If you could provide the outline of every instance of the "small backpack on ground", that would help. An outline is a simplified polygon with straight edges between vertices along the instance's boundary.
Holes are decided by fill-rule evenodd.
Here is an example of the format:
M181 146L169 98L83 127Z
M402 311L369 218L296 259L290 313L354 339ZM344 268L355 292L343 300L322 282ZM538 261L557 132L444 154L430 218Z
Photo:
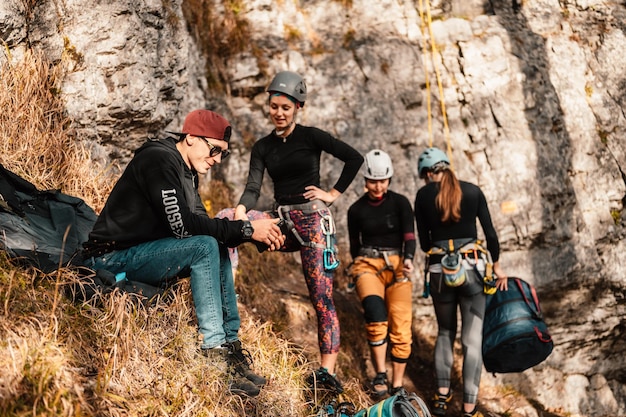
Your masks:
M498 290L495 294L487 296L487 300L483 331L483 340L482 347L483 359L486 370L493 373L504 373L521 372L542 362L549 356L553 349L553 341L543 317L535 288L523 280L515 277L509 279L507 292Z
M159 287L154 286L137 281L128 280L123 273L117 275L105 270L100 269L95 271L82 267L77 268L79 278L75 281L66 286L66 296L75 303L84 303L101 296L109 294L116 290L123 292L131 293L136 296L135 301L146 306L154 305L158 299L167 299L166 292L171 286L171 282L166 282L163 286Z
M332 403L324 409L320 410L317 417L432 417L424 401L418 395L412 392L410 393L403 389L397 392L397 393L365 409L359 411L355 413L354 406L350 403L341 403L337 405Z
M40 191L31 183L0 165L0 250L4 250L8 255L22 265L33 266L48 274L59 267L74 263L76 255L82 247L82 243L86 241L97 216L94 211L82 199L65 194L57 190Z

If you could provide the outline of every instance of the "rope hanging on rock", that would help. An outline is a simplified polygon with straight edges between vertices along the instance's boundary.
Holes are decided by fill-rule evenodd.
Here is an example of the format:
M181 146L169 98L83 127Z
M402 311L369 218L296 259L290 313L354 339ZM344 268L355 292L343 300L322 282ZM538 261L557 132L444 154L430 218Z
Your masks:
M452 151L445 102L441 77L437 64L436 58L440 55L436 44L432 27L432 18L430 10L430 0L419 0L419 12L421 20L421 28L423 43L423 49L422 53L423 57L426 83L427 95L428 126L429 138L429 147L433 147L432 117L430 93L430 85L428 73L427 62L425 58L427 46L425 27L428 27L428 35L430 39L430 45L431 59L436 77L440 99L443 123L445 142L446 140L447 153L450 160L450 167L453 169Z

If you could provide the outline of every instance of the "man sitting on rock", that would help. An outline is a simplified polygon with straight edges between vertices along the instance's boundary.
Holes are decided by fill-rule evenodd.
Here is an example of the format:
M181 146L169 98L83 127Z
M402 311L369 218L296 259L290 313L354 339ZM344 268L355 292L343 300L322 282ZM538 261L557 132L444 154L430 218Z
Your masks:
M257 396L266 379L252 372L250 355L241 345L238 336L240 320L230 261L226 249L248 241L266 244L271 251L280 248L285 238L276 224L278 219L239 221L212 218L208 216L198 193L198 174L205 174L229 155L230 124L223 116L208 110L195 110L188 114L183 125L182 132L162 140L148 140L139 148L114 187L85 244L85 265L95 270L103 269L115 274L125 273L127 279L157 286L164 285L173 278L189 276L199 330L202 337L201 352L228 371L230 392L238 395Z

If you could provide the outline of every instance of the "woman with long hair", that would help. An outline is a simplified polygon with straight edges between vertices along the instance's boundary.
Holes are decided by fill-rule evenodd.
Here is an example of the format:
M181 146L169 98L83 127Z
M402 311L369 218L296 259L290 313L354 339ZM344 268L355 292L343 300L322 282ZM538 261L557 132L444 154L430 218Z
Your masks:
M483 278L485 265L481 265L476 259L463 258L461 273L452 274L449 281L441 265L448 267L444 253L437 248L478 244L477 219L481 224L493 265L493 272L497 278L496 287L501 290L507 290L507 277L499 263L500 247L498 237L493 225L485 196L478 186L458 179L452 170L448 156L439 149L431 147L425 150L418 159L418 174L427 183L417 191L414 207L420 246L423 251L432 254L427 258L431 293L438 326L438 332L434 355L437 389L433 402L433 415L444 416L452 396L450 376L453 362L453 346L457 329L457 308L460 308L462 320L461 339L463 347L463 417L482 417L476 406L482 368L482 330L486 300Z

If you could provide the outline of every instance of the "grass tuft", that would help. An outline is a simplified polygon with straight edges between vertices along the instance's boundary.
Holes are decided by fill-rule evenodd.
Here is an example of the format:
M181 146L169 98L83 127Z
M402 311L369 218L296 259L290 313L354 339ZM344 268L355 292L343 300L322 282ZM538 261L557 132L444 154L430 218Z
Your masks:
M31 182L41 190L58 189L68 194L83 198L89 206L97 210L101 209L111 189L113 181L107 174L107 167L101 167L89 158L89 153L72 128L72 122L66 115L64 102L59 93L63 72L64 63L53 64L47 61L42 54L29 51L21 62L5 62L0 68L0 153L0 164Z

